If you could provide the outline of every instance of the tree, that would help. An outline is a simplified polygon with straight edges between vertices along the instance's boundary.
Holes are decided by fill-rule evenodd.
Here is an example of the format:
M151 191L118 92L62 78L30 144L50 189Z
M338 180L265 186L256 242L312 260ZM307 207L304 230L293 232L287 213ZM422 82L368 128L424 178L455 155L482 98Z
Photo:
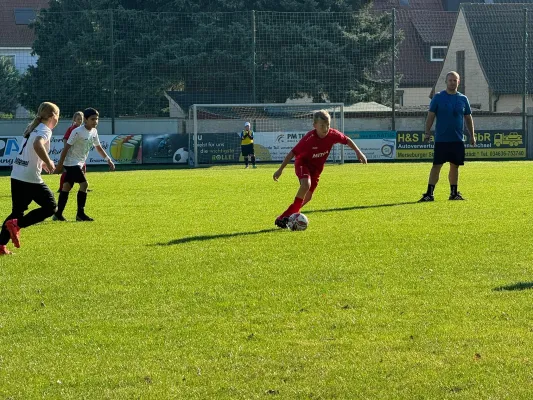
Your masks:
M283 102L289 97L309 95L316 101L343 101L349 103L362 100L381 100L384 89L382 84L373 79L375 69L391 51L390 16L372 14L362 0L258 0L247 2L243 0L155 0L148 2L138 0L53 0L49 9L42 12L34 26L37 38L33 50L39 57L36 67L30 67L23 80L24 92L22 104L33 110L43 100L57 101L65 115L71 114L78 109L91 105L98 108L103 116L110 116L114 107L116 115L160 115L168 103L164 96L166 90L181 90L189 92L242 93L243 102L254 100L258 102ZM147 2L150 12L145 11Z
M0 56L0 114L13 114L18 106L21 89L20 88L20 75L15 66L11 58L4 56Z

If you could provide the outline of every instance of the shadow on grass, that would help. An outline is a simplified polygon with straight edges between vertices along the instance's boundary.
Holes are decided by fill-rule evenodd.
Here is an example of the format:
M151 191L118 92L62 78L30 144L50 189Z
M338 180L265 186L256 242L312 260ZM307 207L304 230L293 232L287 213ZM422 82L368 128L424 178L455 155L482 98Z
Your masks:
M533 289L533 282L519 282L514 284L505 286L501 286L493 289L495 291L517 291L524 290Z
M320 213L331 212L344 211L348 211L366 209L376 208L389 207L399 206L403 205L416 204L419 202L417 201L413 201L409 202L389 203L385 204L365 205L347 207L335 208L325 209L321 209L304 211L305 214Z
M241 232L222 234L208 235L204 235L184 237L179 239L175 239L165 243L156 243L148 246L168 246L182 244L191 242L212 240L217 239L230 238L234 237L254 235L276 231L284 231L278 228L271 228L257 231L245 232Z

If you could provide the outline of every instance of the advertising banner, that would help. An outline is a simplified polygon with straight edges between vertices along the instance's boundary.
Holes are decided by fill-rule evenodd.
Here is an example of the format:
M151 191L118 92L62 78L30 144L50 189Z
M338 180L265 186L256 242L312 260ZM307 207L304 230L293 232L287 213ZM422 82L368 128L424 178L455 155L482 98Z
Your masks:
M346 135L352 139L366 156L368 160L394 160L396 156L396 131L347 131ZM345 148L344 157L345 161L353 161L358 159L354 151L348 147Z
M477 145L473 148L468 142L468 138L464 137L466 152L466 159L526 159L526 153L525 143L522 130L477 130L476 135ZM430 142L423 142L424 131L397 131L396 154L396 159L401 160L431 160L433 157L433 149L434 147L433 136Z
M193 163L192 152L189 152L189 135L183 134L145 134L142 138L142 160L143 164L188 164Z

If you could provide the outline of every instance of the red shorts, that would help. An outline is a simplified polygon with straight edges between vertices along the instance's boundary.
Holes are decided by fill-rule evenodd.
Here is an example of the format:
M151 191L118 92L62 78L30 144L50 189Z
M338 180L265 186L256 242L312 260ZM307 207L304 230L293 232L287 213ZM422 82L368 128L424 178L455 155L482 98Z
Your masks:
M310 177L311 181L310 192L314 192L318 184L322 170L323 169L317 169L297 159L296 159L294 164L296 176L297 176L299 180L304 179Z

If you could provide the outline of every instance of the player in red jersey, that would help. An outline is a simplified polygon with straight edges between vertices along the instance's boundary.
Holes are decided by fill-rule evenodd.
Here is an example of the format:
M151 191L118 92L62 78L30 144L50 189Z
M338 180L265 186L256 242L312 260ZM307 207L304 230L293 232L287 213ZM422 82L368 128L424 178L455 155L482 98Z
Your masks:
M83 123L83 113L82 111L78 111L73 115L72 124L67 130L64 135L63 140L64 146L66 143L70 136L72 131L78 127ZM64 182L65 177L67 172L63 172L60 178L60 183L59 190L56 192L60 193L62 189ZM86 172L86 165L84 165L83 170L84 175Z
M354 150L359 161L364 164L368 163L366 157L352 140L337 130L330 128L331 117L326 110L321 110L314 113L313 118L313 130L307 133L287 155L278 170L274 173L273 177L274 181L278 180L287 164L295 157L295 173L301 183L293 203L275 220L275 225L281 228L286 228L289 216L295 213L299 213L302 207L310 201L319 181L325 163L334 144L339 143L347 145Z

